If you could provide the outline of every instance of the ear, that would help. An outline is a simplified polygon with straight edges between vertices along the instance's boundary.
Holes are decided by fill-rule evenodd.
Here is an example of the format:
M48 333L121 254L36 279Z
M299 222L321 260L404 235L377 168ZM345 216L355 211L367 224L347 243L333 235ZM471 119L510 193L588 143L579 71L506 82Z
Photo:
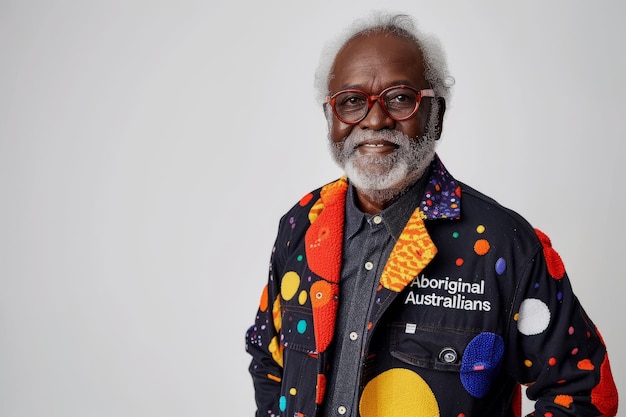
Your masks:
M436 141L437 139L438 141L441 136L443 125L444 116L446 108L446 103L444 98L442 97L437 97L436 100L437 100L438 106L437 110L438 112L437 117L437 121L435 127L436 137Z

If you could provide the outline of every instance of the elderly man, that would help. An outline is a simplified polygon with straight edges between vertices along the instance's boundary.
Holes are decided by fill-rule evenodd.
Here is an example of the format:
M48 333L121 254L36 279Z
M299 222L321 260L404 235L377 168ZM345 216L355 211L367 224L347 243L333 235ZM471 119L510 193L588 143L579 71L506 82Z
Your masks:
M356 22L338 42L331 43L321 61L316 80L328 122L331 154L347 176L305 195L281 220L272 255L268 283L263 292L255 323L246 334L246 348L253 358L250 367L256 394L257 416L383 416L519 416L521 412L521 384L528 385L527 396L535 401L536 416L579 416L616 415L617 396L603 339L573 293L561 260L545 234L531 227L522 217L452 177L435 153L451 82L443 54L436 42L419 34L408 16L374 13L370 18Z

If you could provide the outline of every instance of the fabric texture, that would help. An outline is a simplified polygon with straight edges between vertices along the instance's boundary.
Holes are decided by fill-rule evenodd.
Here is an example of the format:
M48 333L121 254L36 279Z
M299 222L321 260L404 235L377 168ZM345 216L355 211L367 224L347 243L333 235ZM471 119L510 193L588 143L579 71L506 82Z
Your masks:
M407 410L427 410L431 416L520 416L520 384L528 385L527 396L536 402L535 416L579 416L616 415L617 395L603 339L575 297L562 262L546 234L530 226L522 217L452 177L436 157L424 192L413 196L417 209L408 221L382 272L379 285L375 287L369 317L362 317L368 329L361 361L360 410L352 410L351 415L371 416L384 409L387 416L402 415ZM337 308L343 297L338 289L341 268L345 197L348 184L344 178L305 195L280 221L268 277L255 322L246 332L246 347L252 358L250 367L257 403L257 416L320 416L326 396L327 377L334 363L333 348Z

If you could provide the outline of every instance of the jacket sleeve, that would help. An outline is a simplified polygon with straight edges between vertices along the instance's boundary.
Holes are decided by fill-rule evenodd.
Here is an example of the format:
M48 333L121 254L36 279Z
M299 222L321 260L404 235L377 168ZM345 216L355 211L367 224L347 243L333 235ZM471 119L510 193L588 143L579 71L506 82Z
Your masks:
M280 248L281 235L279 227L279 234L273 249L270 261L268 281L262 292L254 324L246 331L246 350L252 357L249 369L253 382L257 409L256 417L264 417L280 414L279 409L280 393L283 368L282 356L283 347L279 341L279 334L281 325L280 304L280 286L279 277L274 274L281 270L280 265L284 256Z
M528 386L526 393L530 400L535 400L535 416L613 416L617 414L618 395L612 375L605 345L597 328L586 314L573 292L562 262L546 235L536 229L537 234L542 245L536 256L529 263L519 286L514 304L514 315L509 334L509 351L507 365L516 379Z

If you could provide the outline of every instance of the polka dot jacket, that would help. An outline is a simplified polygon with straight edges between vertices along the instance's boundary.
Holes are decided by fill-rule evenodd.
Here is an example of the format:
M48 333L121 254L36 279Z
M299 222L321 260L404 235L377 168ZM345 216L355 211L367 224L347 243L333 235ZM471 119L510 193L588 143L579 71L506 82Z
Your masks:
M384 416L519 416L521 412L521 385L527 385L526 395L535 402L535 416L616 416L618 399L603 339L572 291L563 263L545 233L531 227L521 216L451 177L437 157L425 190L386 263L374 295L368 324L367 349L362 353L358 415L363 417ZM253 358L249 368L254 384L258 417L284 416L319 417L326 392L326 381L332 362L332 348L337 307L341 297L339 289L346 181L344 177L304 196L281 220L271 258L268 283L263 290L255 323L246 332L246 349Z

